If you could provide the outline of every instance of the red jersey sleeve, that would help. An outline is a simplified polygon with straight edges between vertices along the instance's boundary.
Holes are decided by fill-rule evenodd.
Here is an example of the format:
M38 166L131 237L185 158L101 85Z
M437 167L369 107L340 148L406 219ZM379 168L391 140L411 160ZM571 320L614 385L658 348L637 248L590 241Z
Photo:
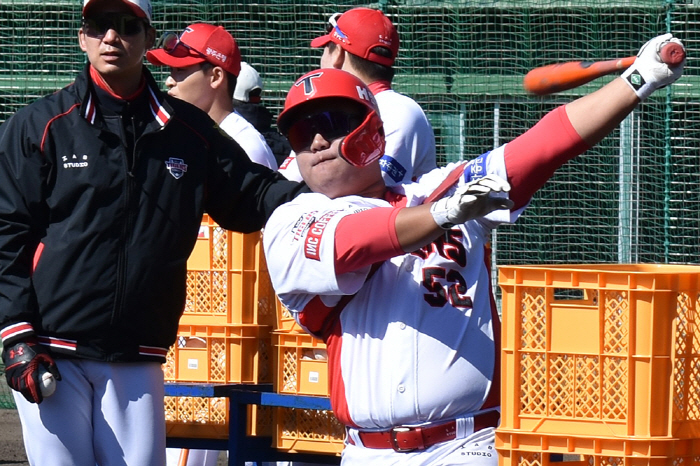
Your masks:
M335 239L335 265L336 273L340 274L360 269L367 266L405 253L400 246L395 229L395 217L402 208L386 208L382 207L367 210L344 217L337 225Z
M533 127L506 145L504 156L508 179L511 186L510 197L515 203L513 210L524 207L532 196L549 180L556 170L569 160L581 154L591 147L580 137L571 124L564 106L560 106L547 114Z

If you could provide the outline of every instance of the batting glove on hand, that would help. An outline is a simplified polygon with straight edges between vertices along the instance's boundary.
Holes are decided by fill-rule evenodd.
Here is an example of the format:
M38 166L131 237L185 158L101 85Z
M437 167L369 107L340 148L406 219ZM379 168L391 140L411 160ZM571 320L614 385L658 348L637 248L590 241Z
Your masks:
M443 229L449 229L458 224L462 224L472 219L482 217L495 210L502 209L509 209L514 203L505 195L510 189L508 182L495 175L490 174L459 187L453 195L440 199L432 205L430 210L436 223Z
M41 391L41 374L44 369L51 373L56 380L61 380L61 376L53 359L43 345L39 344L37 340L35 338L20 342L3 349L2 355L7 383L13 389L20 392L30 402L39 404L44 400Z
M658 36L650 40L641 47L632 66L625 70L621 76L630 86L641 100L644 100L656 90L674 82L682 75L686 60L675 66L671 67L662 61L660 52L664 45L671 42L678 44L683 47L682 42L670 33Z

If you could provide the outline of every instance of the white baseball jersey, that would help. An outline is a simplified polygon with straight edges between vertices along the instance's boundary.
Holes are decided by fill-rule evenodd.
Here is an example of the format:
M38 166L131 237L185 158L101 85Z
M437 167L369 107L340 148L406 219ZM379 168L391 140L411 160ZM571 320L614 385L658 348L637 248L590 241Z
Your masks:
M220 128L224 131L242 147L252 161L265 166L273 170L277 170L277 163L273 153L262 135L243 117L236 112L232 112L219 124Z
M521 212L497 211L484 218L458 226L420 250L386 260L366 282L370 267L338 275L334 270L335 231L341 219L367 209L392 206L387 200L353 196L331 199L321 194L309 192L276 209L265 227L263 241L269 269L272 282L280 298L302 325L324 313L328 315L343 295L356 294L339 316L340 335L327 339L331 380L331 400L335 414L344 424L366 429L386 429L394 426L453 419L479 411L489 394L495 369L494 322L487 252L490 230L500 223L514 221ZM426 173L418 182L395 187L409 207L421 204L454 168L455 164ZM458 183L462 184L490 172L506 178L502 147L469 163Z
M370 88L374 93L383 123L386 137L386 147L385 154L380 161L383 176L386 186L392 186L408 182L430 171L436 167L436 154L434 133L429 121L422 109L414 100L389 88L378 93L373 83Z
M409 182L430 171L437 167L436 160L435 138L432 127L421 107L412 98L394 91L381 83L373 83L368 86L374 94L384 127L386 143L385 155L380 159L380 164L384 181L387 186L393 186ZM298 167L295 153L291 152L289 157L280 166L279 171L288 179L296 181L302 180Z

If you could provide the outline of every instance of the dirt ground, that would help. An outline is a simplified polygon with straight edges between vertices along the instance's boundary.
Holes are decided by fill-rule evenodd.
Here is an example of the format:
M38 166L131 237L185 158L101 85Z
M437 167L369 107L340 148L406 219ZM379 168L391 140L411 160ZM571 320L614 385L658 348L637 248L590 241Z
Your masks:
M22 438L21 428L17 411L13 409L0 409L0 465L5 466L29 466L24 449Z

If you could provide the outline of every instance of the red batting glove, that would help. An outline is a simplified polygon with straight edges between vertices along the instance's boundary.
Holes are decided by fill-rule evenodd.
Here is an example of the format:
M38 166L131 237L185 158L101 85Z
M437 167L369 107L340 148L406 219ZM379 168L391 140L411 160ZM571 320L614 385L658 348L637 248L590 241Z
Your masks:
M35 337L25 341L21 341L3 349L2 358L5 365L5 373L8 385L13 389L20 392L30 402L39 404L43 401L40 376L42 367L51 373L57 381L61 380L61 376L53 359L43 345L39 344Z

